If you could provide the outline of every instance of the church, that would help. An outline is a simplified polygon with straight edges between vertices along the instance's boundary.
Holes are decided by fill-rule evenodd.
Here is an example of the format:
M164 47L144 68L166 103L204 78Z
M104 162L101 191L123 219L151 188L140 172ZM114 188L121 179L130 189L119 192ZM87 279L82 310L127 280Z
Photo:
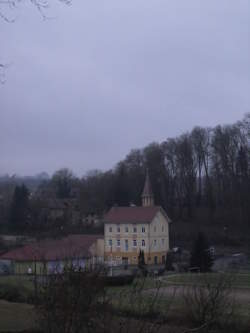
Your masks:
M107 264L122 265L137 265L140 249L144 252L145 263L151 265L164 264L166 260L166 255L169 249L169 224L171 221L162 207L154 205L154 197L150 181L148 171L147 173L145 183L142 195L142 206L118 207L112 207L106 215L104 219L104 259Z

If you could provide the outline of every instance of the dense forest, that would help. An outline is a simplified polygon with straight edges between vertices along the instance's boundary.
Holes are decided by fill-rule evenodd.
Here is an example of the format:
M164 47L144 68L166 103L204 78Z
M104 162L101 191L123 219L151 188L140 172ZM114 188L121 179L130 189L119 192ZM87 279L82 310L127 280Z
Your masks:
M196 127L190 132L185 133L175 138L169 138L160 143L154 142L142 149L134 149L112 169L107 171L93 170L81 178L74 176L73 172L67 169L58 170L50 179L46 179L40 182L36 190L32 189L30 196L23 190L29 198L30 211L26 200L25 209L31 225L38 223L39 200L41 202L43 193L46 197L67 198L74 198L78 203L82 214L94 213L101 216L113 205L126 206L132 204L141 205L141 195L145 177L146 169L148 169L155 197L155 203L163 207L174 222L189 226L193 224L200 225L212 225L226 233L229 227L245 230L250 226L250 114L246 114L242 120L232 125L220 125L213 128ZM1 208L1 220L11 223L18 218L13 210L17 203L13 202L21 191L14 187L16 182L12 179L0 182ZM24 214L20 226L24 225Z

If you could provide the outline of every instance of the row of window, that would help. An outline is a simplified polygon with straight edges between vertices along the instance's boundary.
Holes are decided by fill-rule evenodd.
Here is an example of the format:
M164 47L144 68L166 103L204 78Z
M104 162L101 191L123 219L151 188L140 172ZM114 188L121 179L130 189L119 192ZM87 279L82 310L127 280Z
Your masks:
M138 241L135 239L134 238L132 245L133 243L133 247L137 247L138 244L139 246L139 241ZM121 241L122 240L118 239L116 241L116 246L119 247L121 246ZM146 246L145 240L143 238L141 241L141 246L144 247ZM125 249L128 249L129 243L129 241L127 240L125 240ZM108 243L111 248L113 246L113 242L110 238ZM165 243L165 239L161 239L161 244L164 245ZM154 240L154 247L158 246L157 245L157 240Z
M116 232L119 233L121 232L121 227L119 226L116 227ZM134 232L132 233L137 233L137 228L138 227L134 226L132 231ZM146 228L145 227L141 227L141 232L144 233L146 232ZM125 232L128 233L129 231L129 227L127 226L125 226ZM109 232L111 233L113 232L113 228L111 227L109 227ZM158 231L157 230L157 228L155 225L154 227L154 232ZM164 232L164 226L162 226L161 231Z
M113 258L109 257L109 261L114 262L121 264L128 264L130 262L129 258L116 256L116 257ZM166 258L165 256L161 256L161 258L157 258L159 257L157 256L152 257L154 258L148 257L148 262L151 262L151 259L153 259L154 264L158 264L160 261L163 264L165 264L166 260ZM134 256L133 255L132 261L134 262L138 260L138 257Z
M118 239L116 241L116 246L119 247L121 246L121 241L122 240ZM137 244L140 243L136 240L133 240L133 247L137 247ZM109 239L108 243L111 248L113 246L113 242L112 239ZM128 249L129 243L129 241L127 240L125 240L125 249ZM143 247L147 246L146 245L144 238L142 241L141 239L141 246Z

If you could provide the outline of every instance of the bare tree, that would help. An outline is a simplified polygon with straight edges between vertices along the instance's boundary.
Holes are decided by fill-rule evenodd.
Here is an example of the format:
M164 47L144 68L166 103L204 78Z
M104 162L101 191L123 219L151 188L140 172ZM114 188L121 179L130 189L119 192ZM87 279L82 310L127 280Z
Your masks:
M232 287L232 276L222 273L212 277L210 274L200 275L196 275L195 283L184 288L183 295L184 304L186 305L186 312L187 316L195 325L208 328L215 327L219 325L225 325L230 320L234 319L233 316L235 308L235 304Z

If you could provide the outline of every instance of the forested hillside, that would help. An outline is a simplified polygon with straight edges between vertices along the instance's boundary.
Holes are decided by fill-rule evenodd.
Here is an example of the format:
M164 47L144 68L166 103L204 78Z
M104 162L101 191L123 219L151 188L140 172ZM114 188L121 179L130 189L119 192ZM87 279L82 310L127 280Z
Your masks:
M63 199L72 198L78 202L81 213L87 215L91 213L101 216L113 205L126 206L132 204L141 205L141 196L146 170L148 168L155 197L155 203L164 207L173 222L172 239L174 244L191 238L192 232L202 229L208 233L215 242L235 245L245 243L250 225L250 114L246 114L243 120L231 125L219 125L214 128L195 127L193 130L175 138L167 138L166 141L160 143L154 142L142 149L134 149L112 169L107 171L92 171L81 178L76 177L69 169L60 169L48 180L44 181L37 191L30 196L30 209L27 213L29 220L29 230L41 223L39 216L39 202L45 198L54 197ZM8 200L8 207L1 207L5 214L4 217L7 223L13 215L11 211L15 205ZM10 197L7 184L3 183L0 188L3 202L5 191ZM21 221L20 226L26 225Z

